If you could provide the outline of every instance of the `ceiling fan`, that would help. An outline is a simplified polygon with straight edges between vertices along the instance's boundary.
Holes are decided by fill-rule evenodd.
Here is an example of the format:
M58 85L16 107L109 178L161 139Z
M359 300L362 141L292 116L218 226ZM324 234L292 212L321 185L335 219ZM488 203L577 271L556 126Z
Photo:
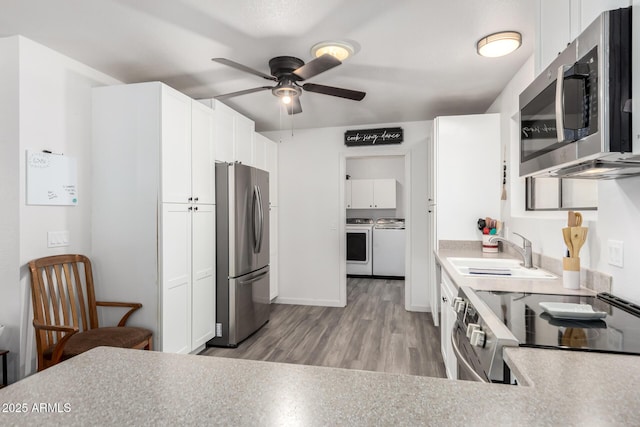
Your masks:
M296 57L286 56L275 57L269 60L270 75L261 72L226 58L212 58L212 61L217 62L271 81L277 82L275 86L263 86L215 96L216 99L224 99L266 90L271 90L274 96L279 97L285 105L289 114L296 114L302 112L300 97L302 90L359 101L365 97L366 93L358 91L310 83L298 84L304 81L341 64L341 61L329 54L325 54L307 63Z

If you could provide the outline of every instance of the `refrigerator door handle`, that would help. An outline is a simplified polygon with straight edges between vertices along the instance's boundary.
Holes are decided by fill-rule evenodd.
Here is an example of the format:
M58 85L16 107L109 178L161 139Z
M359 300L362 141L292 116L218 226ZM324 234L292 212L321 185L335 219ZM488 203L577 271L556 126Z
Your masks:
M259 204L258 186L254 185L253 191L252 204L252 225L253 237L254 243L253 241L253 246L254 254L258 252L259 228L259 224L256 224L256 206L259 210ZM259 220L259 213L258 218Z
M237 283L240 285L246 285L255 282L269 274L269 271L266 271L262 273L247 280L244 280Z
M260 253L263 240L264 230L264 217L263 202L260 187L256 185L257 195L258 195L259 217L259 222L260 226L259 231L259 239L257 245L256 253Z

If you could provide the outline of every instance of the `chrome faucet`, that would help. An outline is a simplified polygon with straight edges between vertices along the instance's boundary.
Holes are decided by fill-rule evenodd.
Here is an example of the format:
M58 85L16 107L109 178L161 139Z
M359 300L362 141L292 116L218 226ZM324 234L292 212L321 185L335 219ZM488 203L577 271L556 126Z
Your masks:
M526 238L520 234L513 232L513 234L520 236L523 240L523 245L522 247L504 238L498 236L494 236L489 239L489 242L496 242L500 241L505 243L511 246L522 256L523 260L523 267L531 269L536 268L533 266L532 253L532 248L531 241Z

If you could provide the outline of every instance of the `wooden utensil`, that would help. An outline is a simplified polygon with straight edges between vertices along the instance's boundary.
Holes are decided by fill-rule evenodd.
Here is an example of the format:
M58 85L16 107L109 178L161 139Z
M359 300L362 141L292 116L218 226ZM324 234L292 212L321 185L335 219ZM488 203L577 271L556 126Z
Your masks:
M579 257L579 252L586 240L588 228L584 227L571 227L571 240L572 248L571 257Z
M577 225L576 222L576 216L574 211L568 211L568 217L567 226L569 227L573 227Z
M562 229L564 241L569 251L570 257L573 257L573 247L571 237L571 229L570 227L566 227Z
M579 227L583 226L582 225L583 218L581 213L579 212L574 212L575 220L575 226Z

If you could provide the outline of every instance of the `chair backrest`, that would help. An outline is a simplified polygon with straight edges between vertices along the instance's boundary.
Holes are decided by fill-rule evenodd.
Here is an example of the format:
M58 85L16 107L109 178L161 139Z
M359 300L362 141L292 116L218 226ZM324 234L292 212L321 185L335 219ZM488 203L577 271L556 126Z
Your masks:
M31 275L31 285L34 320L46 325L65 326L76 326L81 332L98 327L98 321L91 264L90 260L86 256L75 254L69 254L46 257L34 260L29 263ZM36 337L39 349L49 348L61 339L63 332L41 331Z

